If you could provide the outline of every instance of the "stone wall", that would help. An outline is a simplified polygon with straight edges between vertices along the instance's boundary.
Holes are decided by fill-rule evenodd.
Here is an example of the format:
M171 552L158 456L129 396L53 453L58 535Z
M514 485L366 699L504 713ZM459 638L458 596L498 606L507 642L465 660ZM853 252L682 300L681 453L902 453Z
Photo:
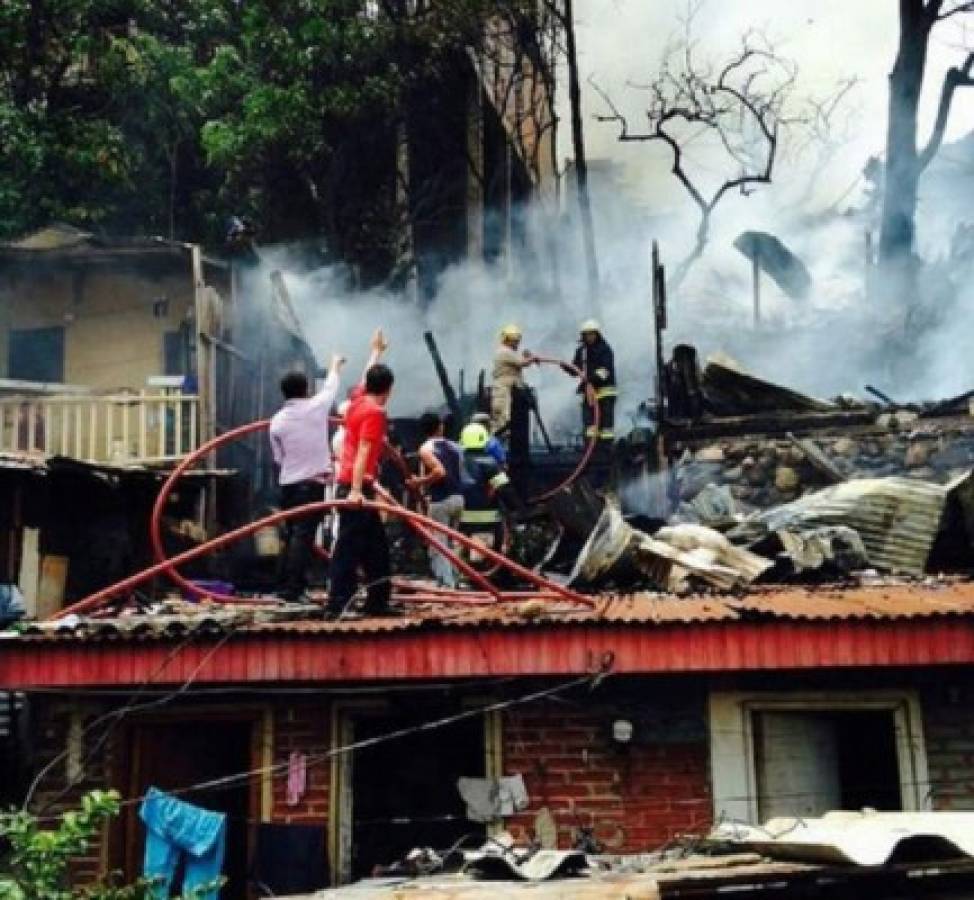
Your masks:
M802 436L802 440L811 440L846 478L901 476L945 484L974 466L974 419L916 420L914 413L881 416L876 427ZM765 508L792 500L807 492L821 489L833 483L788 437L749 436L688 443L676 447L680 460L676 468L681 501L691 500L708 484L726 486L736 501L746 506Z

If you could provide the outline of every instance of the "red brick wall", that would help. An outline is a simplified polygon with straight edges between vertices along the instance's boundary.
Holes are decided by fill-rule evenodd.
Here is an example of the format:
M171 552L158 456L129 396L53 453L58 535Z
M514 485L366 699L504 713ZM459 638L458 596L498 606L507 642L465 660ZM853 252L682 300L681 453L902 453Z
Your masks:
M671 743L640 736L626 749L618 749L607 733L613 717L610 711L565 712L555 709L548 711L516 711L505 716L503 757L505 774L523 773L531 803L530 808L507 824L518 841L529 839L538 810L547 805L558 828L559 847L571 847L578 826L594 827L596 836L609 852L643 852L652 850L681 834L707 832L712 818L708 744L704 738Z
M963 683L948 677L943 685L924 693L921 700L923 715L929 779L931 783L931 799L934 809L951 810L974 810L974 704L974 683Z
M116 731L103 741L104 727L94 727L82 736L78 761L83 763L81 780L71 785L67 777L67 759L63 757L67 749L72 711L79 710L82 714L82 727L88 726L104 710L98 707L87 707L57 699L33 698L31 708L33 727L31 737L31 759L35 773L53 763L37 785L30 807L33 812L44 811L44 816L53 816L78 807L83 796L91 790L105 788L113 783L111 764L116 750ZM77 885L89 884L101 874L103 842L106 836L104 832L93 841L85 853L73 858L69 864L73 883Z
M299 751L310 757L327 751L330 747L330 715L328 702L321 701L277 707L274 712L274 749L273 764L286 766L292 752ZM307 791L296 806L287 805L287 772L273 779L273 796L272 821L291 824L322 824L327 822L329 811L331 762L327 759L316 763L309 759L307 766Z

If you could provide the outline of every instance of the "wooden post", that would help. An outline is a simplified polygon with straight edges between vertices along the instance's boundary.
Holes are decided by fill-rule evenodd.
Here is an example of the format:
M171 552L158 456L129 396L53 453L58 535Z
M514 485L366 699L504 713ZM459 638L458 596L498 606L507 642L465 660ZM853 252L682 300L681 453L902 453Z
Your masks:
M656 510L661 517L666 518L670 513L667 486L668 459L666 455L664 426L666 402L665 368L663 346L663 333L667 327L665 267L660 263L658 243L654 241L652 247L652 264L651 281L654 321L654 333L656 357L656 375L655 394L657 413L657 427L654 440L655 448L655 490L651 489L649 496L656 495L654 501Z
M753 298L753 316L755 329L759 327L761 319L760 304L760 263L759 252L755 246L755 254L752 260Z
M576 187L586 266L589 307L593 315L601 317L600 282L593 222L588 185L588 174L583 131L583 127L573 7L573 0L565 0L563 9L572 133Z

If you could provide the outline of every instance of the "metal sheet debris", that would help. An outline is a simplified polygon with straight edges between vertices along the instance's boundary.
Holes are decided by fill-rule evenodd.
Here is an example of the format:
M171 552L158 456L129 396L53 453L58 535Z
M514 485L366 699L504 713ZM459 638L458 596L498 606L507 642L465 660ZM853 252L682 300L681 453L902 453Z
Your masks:
M806 530L824 526L846 526L858 533L862 540L870 565L888 572L916 575L923 574L939 528L947 497L947 490L944 486L901 477L852 480L809 494L789 503L754 514L727 535L733 540L752 546L771 532Z
M974 857L974 812L880 812L865 810L861 812L832 811L819 818L778 818L770 820L761 827L732 823L717 826L710 840L758 852L773 859L817 863L853 864L863 866L879 866L899 861L940 861Z
M569 580L570 584L594 585L623 578L634 570L651 580L657 588L672 591L686 588L687 577L695 578L710 586L728 590L751 582L772 565L770 561L733 545L718 532L700 525L681 525L664 528L651 536L630 526L613 504L607 502L596 525L579 554Z

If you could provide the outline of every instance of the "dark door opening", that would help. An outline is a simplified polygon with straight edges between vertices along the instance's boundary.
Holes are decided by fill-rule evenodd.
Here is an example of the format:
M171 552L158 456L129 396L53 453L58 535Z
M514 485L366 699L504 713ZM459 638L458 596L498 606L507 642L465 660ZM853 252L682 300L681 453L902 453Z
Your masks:
M252 721L205 720L138 724L133 728L131 767L131 796L142 796L150 785L165 791L182 788L251 769ZM228 879L220 895L221 900L247 900L248 820L257 818L256 811L251 815L251 788L245 781L238 786L196 791L179 797L192 804L227 815L226 853L223 874ZM129 807L126 823L125 855L127 876L141 874L145 844L145 829L138 815L138 806ZM173 892L178 896L178 884L173 884Z
M387 865L402 858L414 847L431 847L440 851L448 849L468 835L470 847L482 843L486 835L485 826L467 821L464 804L457 790L457 779L462 776L482 777L485 773L485 731L483 717L474 717L437 730L417 733L356 752L352 765L352 823L351 874L353 880L370 876L377 866ZM422 713L356 717L354 721L355 741L383 735L433 719L444 712L426 710Z
M868 807L883 811L902 811L899 763L897 754L895 713L891 710L829 710L754 712L753 727L760 821L779 816L818 816L830 810L858 810Z

